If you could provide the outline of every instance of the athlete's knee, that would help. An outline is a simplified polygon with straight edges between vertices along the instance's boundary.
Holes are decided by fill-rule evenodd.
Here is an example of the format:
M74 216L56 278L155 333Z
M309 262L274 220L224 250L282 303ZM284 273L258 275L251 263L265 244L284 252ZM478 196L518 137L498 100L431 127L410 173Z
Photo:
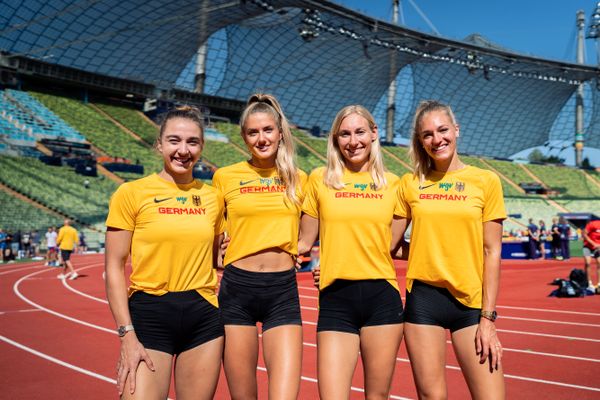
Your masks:
M424 400L443 400L447 399L447 392L446 388L442 385L426 385L426 387L418 387L418 395L419 399Z

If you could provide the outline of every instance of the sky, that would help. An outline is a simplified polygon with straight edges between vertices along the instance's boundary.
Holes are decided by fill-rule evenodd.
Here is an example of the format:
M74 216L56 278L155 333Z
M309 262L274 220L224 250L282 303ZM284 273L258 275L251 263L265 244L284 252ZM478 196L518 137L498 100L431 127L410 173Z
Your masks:
M400 0L402 11L399 23L408 28L431 34L437 30L442 37L461 40L473 33L478 33L493 43L512 51L526 55L572 63L576 63L576 12L583 9L586 17L586 33L590 17L598 1L587 0ZM392 22L392 0L332 0L336 3L384 21ZM566 159L565 164L574 165L574 150L570 148L558 152L556 145L551 148L540 148L545 155L556 155ZM598 57L596 49L596 41L589 39L585 41L585 64L598 65ZM584 153L596 167L600 167L600 150L585 149ZM524 156L530 150L518 156Z

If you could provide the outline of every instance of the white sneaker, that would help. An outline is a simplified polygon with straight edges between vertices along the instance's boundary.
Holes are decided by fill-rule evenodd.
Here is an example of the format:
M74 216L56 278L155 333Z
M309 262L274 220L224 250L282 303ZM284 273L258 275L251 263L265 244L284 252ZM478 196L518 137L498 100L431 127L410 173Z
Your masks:
M74 273L71 273L68 279L70 280L74 280L79 276L77 272L72 272Z
M66 275L67 274L61 273L57 275L57 278L60 279L64 279L68 276Z

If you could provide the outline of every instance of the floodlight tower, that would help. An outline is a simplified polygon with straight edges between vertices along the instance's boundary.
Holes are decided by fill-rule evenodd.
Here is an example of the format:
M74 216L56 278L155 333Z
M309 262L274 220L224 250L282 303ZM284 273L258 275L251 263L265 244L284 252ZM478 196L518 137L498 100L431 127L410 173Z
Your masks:
M575 164L577 167L581 167L584 144L583 125L584 125L583 116L583 83L579 83L576 93L575 138ZM585 18L584 11L580 10L577 13L576 21L578 30L577 41L577 63L584 64L584 38Z
M394 131L395 110L396 96L396 90L397 84L396 77L397 73L396 56L396 50L392 48L390 55L390 83L388 91L386 122L386 143L393 143ZM398 18L400 6L400 0L393 0L393 10L392 23L396 26L398 23Z
M597 62L600 67L600 64L600 20L600 2L598 2L595 9L591 15L588 27L588 31L586 35L586 39L595 39L596 43L596 48Z
M194 92L199 93L204 93L206 77L206 63L208 51L208 44L207 25L208 11L210 4L210 0L204 0L200 2L201 6L198 23L199 39L199 46L196 55L196 61L194 77Z

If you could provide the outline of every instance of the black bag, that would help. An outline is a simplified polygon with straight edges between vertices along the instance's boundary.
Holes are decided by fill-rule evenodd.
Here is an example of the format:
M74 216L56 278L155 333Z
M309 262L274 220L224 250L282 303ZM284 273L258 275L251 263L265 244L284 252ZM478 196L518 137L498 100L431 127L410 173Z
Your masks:
M581 269L574 268L570 273L569 278L570 282L575 282L580 288L584 290L587 288L588 284L588 280L585 271Z
M569 280L561 279L556 279L551 283L559 286L559 288L551 292L549 296L554 297L579 297L584 296L584 292L582 288L575 282Z

